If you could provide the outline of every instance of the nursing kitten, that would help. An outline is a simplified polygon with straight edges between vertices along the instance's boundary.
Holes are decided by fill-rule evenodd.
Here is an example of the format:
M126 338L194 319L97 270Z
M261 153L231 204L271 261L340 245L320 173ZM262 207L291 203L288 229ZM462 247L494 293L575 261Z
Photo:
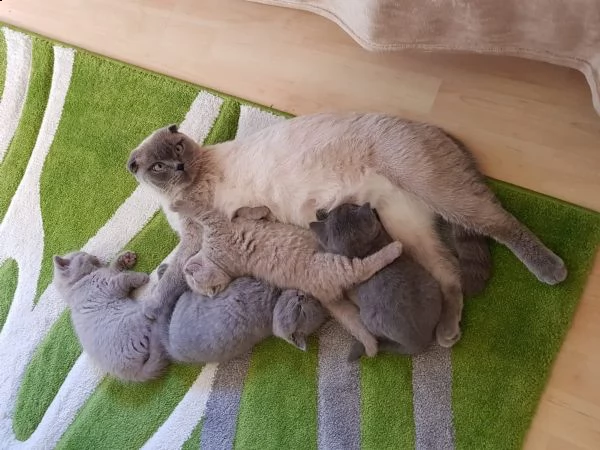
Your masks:
M267 337L274 335L301 349L306 351L306 338L320 327L326 318L326 313L320 304L314 299L296 290L282 290L256 279L244 277L233 280L226 289L211 298L188 290L169 306L165 304L165 310L170 310L170 314L159 316L162 341L171 360L190 363L222 362L242 355Z
M425 351L435 339L435 330L440 318L442 307L442 295L439 285L431 275L410 257L404 254L371 278L355 287L353 297L359 307L361 320L370 332L378 338L381 350L386 350L402 354L414 355ZM393 241L379 221L374 211L368 203L360 207L352 204L343 204L328 212L321 210L317 213L318 222L311 223L310 228L316 235L322 248L326 251L351 257L366 257ZM355 343L349 356L349 360L355 360L364 353L364 349L360 343Z
M333 113L302 116L281 122L239 139L211 146L201 146L172 126L158 130L142 142L131 154L127 166L140 182L153 187L167 205L178 200L188 201L200 208L219 210L230 218L239 207L266 205L278 221L308 227L318 209L330 210L339 205L350 201L361 204L368 202L377 209L383 225L393 239L402 242L407 253L423 266L440 284L444 299L442 316L436 332L438 342L447 348L459 339L463 297L458 260L442 242L435 228L438 215L471 233L489 236L508 246L539 280L552 285L562 281L568 276L564 263L518 220L504 209L487 185L472 156L464 146L433 125L408 121L384 114L337 114Z
M54 255L54 285L71 310L71 318L76 333L85 352L104 370L120 379L132 381L145 381L159 376L168 363L168 359L160 340L153 321L144 314L142 303L129 297L131 290L147 283L149 279L148 274L125 271L136 263L136 253L128 252L124 253L108 266L102 265L96 257L84 252L75 252L62 257Z
M391 243L369 257L352 259L319 251L317 241L311 232L303 228L262 219L270 213L267 207L240 208L233 221L213 209L199 214L199 220L203 228L202 249L185 264L185 271L189 286L198 293L213 296L228 286L232 279L245 276L254 276L282 288L299 289L313 296L354 336L364 345L368 356L374 356L377 352L377 342L361 323L357 308L344 298L344 291L372 276L395 259L401 254L401 243L395 242Z

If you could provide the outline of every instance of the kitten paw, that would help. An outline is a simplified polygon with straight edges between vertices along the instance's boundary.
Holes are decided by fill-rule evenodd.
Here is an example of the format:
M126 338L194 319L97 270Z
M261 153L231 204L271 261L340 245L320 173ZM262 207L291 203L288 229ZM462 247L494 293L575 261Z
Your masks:
M390 263L392 262L399 257L402 253L403 247L402 243L398 242L399 241L394 241L386 246L384 249L386 252L385 254Z
M378 351L378 345L377 341L374 337L372 340L370 339L366 342L361 343L364 345L365 353L367 357L373 357L377 355Z
M130 269L136 265L137 259L137 253L130 251L126 251L118 256L116 263L118 268L121 270L126 270Z
M460 340L461 336L461 332L459 324L454 324L447 326L440 322L436 329L436 339L438 343L441 347L448 348L453 346Z
M550 251L543 259L532 271L540 281L550 285L558 284L566 279L568 272L566 267L562 259Z

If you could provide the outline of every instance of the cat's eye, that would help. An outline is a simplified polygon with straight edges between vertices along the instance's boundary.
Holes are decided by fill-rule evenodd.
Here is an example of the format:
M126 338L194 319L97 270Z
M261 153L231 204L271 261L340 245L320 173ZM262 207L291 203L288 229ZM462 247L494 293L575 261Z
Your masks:
M183 141L184 140L180 141L175 145L175 151L177 154L181 154L182 153L184 149Z
M164 168L164 164L160 163L155 163L151 168L152 171L155 172L161 172Z

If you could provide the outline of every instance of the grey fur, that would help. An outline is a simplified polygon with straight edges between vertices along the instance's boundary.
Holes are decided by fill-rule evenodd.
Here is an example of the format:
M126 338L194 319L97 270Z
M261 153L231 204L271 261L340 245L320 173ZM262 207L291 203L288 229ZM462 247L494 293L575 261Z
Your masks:
M361 319L369 331L381 341L382 349L391 350L403 354L418 354L425 350L433 341L442 310L442 295L439 285L431 275L410 257L403 254L395 261L355 288L355 298L359 307ZM322 247L327 251L351 257L365 257L388 245L392 239L382 226L375 213L368 203L362 206L347 204L340 205L327 214L320 212L319 216L322 220L311 224L311 228L316 234ZM351 360L360 355L363 350L359 344L351 353Z
M153 321L144 314L142 303L129 297L130 291L147 283L149 278L147 274L123 271L135 265L135 253L127 252L119 256L115 262L109 266L101 265L97 258L84 252L75 252L62 257L54 256L54 283L58 291L71 309L71 318L77 335L85 352L104 370L113 375L124 380L137 381L145 381L159 376L168 363L168 359Z
M322 324L326 315L320 304L315 300L296 290L281 290L273 287L262 281L251 278L244 277L233 280L227 288L212 298L187 290L176 302L170 322L167 327L163 327L163 341L168 353L173 360L190 363L217 362L226 361L241 355L269 336L275 335L304 350L302 342Z

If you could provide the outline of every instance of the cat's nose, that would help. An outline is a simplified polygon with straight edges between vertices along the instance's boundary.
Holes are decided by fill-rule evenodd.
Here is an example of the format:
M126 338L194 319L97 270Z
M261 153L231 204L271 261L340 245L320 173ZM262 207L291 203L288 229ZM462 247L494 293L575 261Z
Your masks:
M179 171L183 171L184 169L184 163L179 163L178 165L177 163L176 170Z

